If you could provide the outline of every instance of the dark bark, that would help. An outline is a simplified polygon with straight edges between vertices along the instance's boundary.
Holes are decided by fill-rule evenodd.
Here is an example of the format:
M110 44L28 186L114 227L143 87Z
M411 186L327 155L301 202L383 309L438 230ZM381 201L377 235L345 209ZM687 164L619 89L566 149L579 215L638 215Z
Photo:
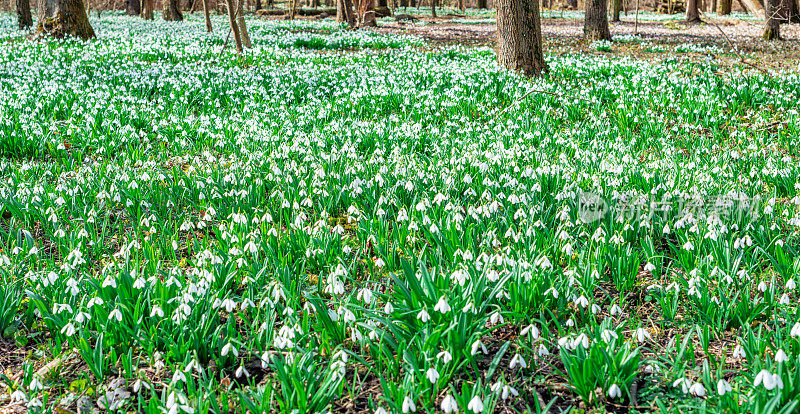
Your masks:
M22 30L30 28L33 26L33 21L31 11L30 0L16 0L16 10L18 18L18 28Z
M687 0L686 7L686 21L692 23L701 22L698 6L698 0Z
M125 12L127 15L138 16L141 12L141 4L140 0L126 0L125 5Z
M356 25L356 18L355 13L353 9L353 5L352 0L337 0L337 21L341 23L342 22L347 22L350 28L354 28Z
M576 0L567 0L567 3L569 7L573 10L577 9L578 7L578 1Z
M261 10L262 8L261 0L255 0L255 7L256 11Z
M717 11L719 15L727 15L731 13L732 4L732 0L719 0L718 3L718 7Z
M377 27L375 9L375 4L374 0L360 0L359 8L359 27Z
M183 16L179 6L179 0L164 0L162 15L163 20L168 21L183 21Z
M622 0L612 0L612 21L617 22L621 21L620 20L620 15L622 8Z
M765 40L782 40L780 33L780 16L781 0L766 0L765 8L766 20L766 26L762 38Z
M241 54L243 52L243 48L240 33L237 22L236 15L236 7L233 2L233 0L226 0L226 2L228 13L229 21L234 40L235 45L237 53Z
M39 0L37 17L38 21L37 32L49 35L56 38L61 38L68 35L76 37L85 40L95 37L95 34L89 22L82 0Z
M142 0L142 10L141 17L146 20L154 20L154 11L153 0Z
M204 16L207 32L212 32L213 28L210 17L210 11L208 1L210 0L202 0L203 10Z
M436 6L437 0L429 0L430 2L431 12L432 18L437 18Z
M595 40L611 40L608 22L606 0L586 0L586 8L584 26L584 33L586 38L592 41Z
M497 12L498 56L498 63L505 68L520 72L527 76L539 76L548 70L543 57L542 36L539 9L539 0L496 0Z
M240 36L244 47L252 48L252 45L247 28L246 23L244 16L244 4L245 0L237 0L238 5L237 12L237 22L238 28L240 32Z

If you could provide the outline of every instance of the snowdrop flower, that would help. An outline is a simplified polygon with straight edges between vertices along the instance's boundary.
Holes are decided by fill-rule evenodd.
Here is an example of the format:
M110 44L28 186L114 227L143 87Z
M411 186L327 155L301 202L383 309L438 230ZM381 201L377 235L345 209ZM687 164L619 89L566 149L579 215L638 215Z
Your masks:
M424 323L428 322L430 320L430 316L426 310L424 309L422 309L417 315L417 319Z
M517 353L512 358L509 364L509 368L513 369L517 367L518 365L521 369L525 369L527 367L527 363L521 355Z
M644 267L643 269L648 272L651 272L656 269L654 265L652 263L648 262L647 262Z
M622 392L620 388L617 384L612 384L608 391L608 397L612 399L617 399L621 397L622 396Z
M798 323L795 323L790 332L790 336L798 338L800 338L800 322L796 322Z
M435 384L440 377L440 375L436 369L434 368L429 368L426 373L426 376L429 381L433 384Z
M780 349L776 352L775 356L775 360L777 363L781 363L785 362L789 359L787 355L783 350L784 349Z
M445 296L442 296L434 307L434 310L443 314L447 313L452 310L451 309L450 305L446 302Z
M520 334L521 336L525 336L530 333L533 340L535 340L539 339L540 332L537 327L531 324L527 326L522 330Z
M719 396L722 396L728 392L732 392L732 387L730 383L723 379L720 379L717 383L717 392Z
M383 407L379 406L374 412L374 414L388 414L388 413Z
M786 282L785 287L788 290L792 290L796 289L797 286L795 281L793 280L795 279L790 279Z
M117 308L115 308L109 315L108 319L110 320L114 319L118 322L121 322L123 317L120 310Z
M697 397L704 397L706 394L706 390L702 383L697 382L699 383L694 383L689 389L689 393Z
M650 333L647 329L643 328L638 328L635 332L634 336L638 343L639 342L643 342L646 340L652 340Z
M442 351L437 354L437 358L443 362L445 364L449 363L452 360L452 356L448 351L444 350L446 351Z
M613 304L610 310L611 315L614 316L619 315L622 313L622 309L616 304Z
M384 311L385 313L390 314L394 312L394 308L391 302L387 302L384 307Z
M607 329L602 331L601 336L602 340L605 342L611 342L612 339L616 339L618 338L618 334L611 330L607 330Z
M784 385L779 375L770 373L767 369L762 369L756 376L754 380L754 386L756 387L763 384L764 388L768 390L772 390L776 388L783 389Z
M687 379L685 378L680 378L676 380L675 380L672 385L677 388L680 387L682 392L686 395L688 393L691 386L691 382Z
M550 354L549 350L542 344L540 344L537 352L540 357L542 357L546 356Z
M410 412L416 412L416 407L414 402L410 397L406 396L403 401L402 406L402 413L406 414Z
M480 397L476 395L472 399L469 403L467 408L473 412L477 414L482 412L484 408L483 402Z
M370 304L372 300L373 296L373 294L371 290L367 288L364 288L359 291L357 298L359 300L361 300L367 304Z
M10 397L11 398L11 402L18 402L25 403L28 401L27 396L22 390L18 390L14 392L13 392Z
M71 322L69 323L68 323L62 328L60 332L68 337L74 336L73 335L77 332L74 326Z
M732 357L735 359L741 358L745 358L747 356L746 355L742 347L738 344L737 344L733 352Z
M441 408L444 412L448 414L457 412L459 408L457 403L455 399L452 395L448 394L442 401Z
M232 352L235 357L238 357L238 350L229 342L224 346L223 347L221 353L222 356L227 356L228 354Z
M480 340L476 340L471 346L471 354L472 356L476 355L479 349L485 354L489 353L486 347Z

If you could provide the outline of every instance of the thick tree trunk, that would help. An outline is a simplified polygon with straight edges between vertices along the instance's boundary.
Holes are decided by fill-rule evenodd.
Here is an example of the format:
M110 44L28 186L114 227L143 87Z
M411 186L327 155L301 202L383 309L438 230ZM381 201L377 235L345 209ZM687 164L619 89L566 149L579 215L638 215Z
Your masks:
M567 3L569 7L573 10L576 10L578 7L578 1L576 0L567 0ZM586 0L589 1L591 0Z
M182 21L183 17L182 13L180 9L178 0L164 0L162 15L163 20L168 21Z
M355 13L353 9L353 5L352 0L337 0L337 21L341 23L342 22L347 22L349 27L352 28L356 27L356 18Z
M239 54L243 53L243 48L240 33L236 19L236 8L233 2L235 0L226 0L227 7L230 26L231 28L231 32L233 35L236 49Z
M69 35L86 40L96 36L89 22L82 0L39 0L37 17L38 21L37 32L47 34L53 37L60 38Z
M202 0L203 10L204 16L207 32L212 32L213 28L210 17L209 0Z
M781 4L781 0L766 0L765 8L766 16L766 25L765 30L762 36L764 40L782 40L780 33L780 21L779 17Z
M126 0L125 5L125 12L127 15L138 16L141 12L141 4L140 0Z
M497 0L498 63L508 69L521 72L527 76L539 76L548 69L543 57L542 36L539 9L539 0Z
M288 19L290 20L294 20L295 18L296 13L297 9L297 2L296 0L292 0L288 3L290 4Z
M480 9L486 9L487 7L487 0L478 0L477 3L477 7Z
M718 5L718 9L717 11L719 15L727 15L731 13L732 4L732 0L719 0Z
M154 11L153 0L142 0L142 13L141 15L143 19L148 20L154 20Z
M377 27L375 9L375 4L374 0L361 0L358 8L359 12L359 27Z
M31 28L33 25L33 21L31 11L30 0L16 0L16 10L18 18L18 28L21 30Z
M584 26L584 33L586 38L590 40L611 40L611 37L608 24L606 0L586 0L586 8Z
M621 21L620 20L620 15L622 8L622 0L612 0L612 21L617 22Z
M245 0L238 0L237 23L239 29L242 42L244 47L252 48L252 45L247 28L246 23L244 16L244 4Z
M698 6L698 0L687 0L686 7L686 21L692 23L701 22Z

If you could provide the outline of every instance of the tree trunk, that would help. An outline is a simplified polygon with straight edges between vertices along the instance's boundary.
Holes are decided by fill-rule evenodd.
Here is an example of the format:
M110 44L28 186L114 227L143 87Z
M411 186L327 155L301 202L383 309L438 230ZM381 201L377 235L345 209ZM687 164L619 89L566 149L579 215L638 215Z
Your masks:
M576 0L567 0L567 3L570 8L570 9L575 10L578 8L578 1ZM588 1L590 0L586 0Z
M765 40L782 40L780 33L780 21L779 16L781 4L781 0L766 0L765 8L766 20L766 27L762 37Z
M463 13L465 10L465 0L458 0L457 2L457 6L459 10Z
M699 15L698 4L698 0L687 0L686 7L686 21L691 23L702 22Z
M502 66L508 69L521 72L527 76L539 76L548 69L543 57L542 36L539 9L539 0L497 0L498 62Z
M33 26L33 21L31 12L30 1L28 0L16 0L16 10L18 18L18 28L22 30L30 28Z
M718 5L718 9L717 11L719 15L727 15L731 13L732 4L732 0L719 0Z
M432 18L437 18L436 7L437 0L428 0L430 1L431 13Z
M86 40L96 36L89 22L82 0L39 0L37 18L38 22L37 33L44 33L56 38L60 38L69 35Z
M487 7L487 0L478 0L477 3L477 7L480 9L486 9Z
M183 17L182 13L180 9L178 0L164 0L164 3L162 7L162 16L163 20L168 21L182 21Z
M261 10L262 8L261 0L255 0L255 7L256 11Z
M355 13L353 10L353 5L352 0L337 0L337 21L342 22L347 22L349 27L352 28L356 27L356 18Z
M359 12L359 27L377 27L375 9L375 4L374 0L361 0L358 8Z
M141 4L140 0L126 0L125 5L125 12L127 15L138 16L141 12Z
M210 17L209 0L202 0L202 1L204 16L207 32L212 32L213 28Z
M240 32L237 24L236 17L236 8L232 0L226 0L227 7L230 26L231 28L231 32L233 35L237 53L241 54L243 51L242 41L240 36Z
M242 42L244 47L252 48L252 45L247 28L246 23L244 16L244 7L243 7L245 0L238 0L237 24L239 29Z
M622 0L613 0L612 3L612 21L617 22L621 21L620 20L620 15L622 7Z
M142 0L142 18L146 20L154 20L154 13L153 0Z
M585 37L591 41L598 40L611 40L608 22L606 0L586 0L586 8L584 26L584 31Z

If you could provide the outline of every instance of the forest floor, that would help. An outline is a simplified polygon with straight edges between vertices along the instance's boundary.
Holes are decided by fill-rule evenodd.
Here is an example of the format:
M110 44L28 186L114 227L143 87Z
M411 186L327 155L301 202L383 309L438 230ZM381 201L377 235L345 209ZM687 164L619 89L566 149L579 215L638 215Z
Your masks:
M542 18L542 25L545 49L556 53L588 53L629 55L650 60L662 57L648 49L654 44L667 45L696 44L706 49L699 49L701 55L711 55L722 63L737 64L744 58L748 62L760 67L775 69L797 68L800 60L800 24L787 24L780 26L784 41L770 42L760 39L764 29L764 21L746 21L722 18L714 19L706 17L704 24L690 24L680 20L646 21L635 22L633 13L618 22L610 22L610 31L615 40L621 37L633 38L634 42L618 42L611 52L599 52L583 38L583 20L574 18ZM464 23L460 16L444 16L436 19L428 17L421 18L422 24L384 21L379 28L380 32L416 35L435 43L479 45L494 45L496 37L496 25L490 20L478 23ZM708 51L708 47L718 47L729 52L718 54Z

